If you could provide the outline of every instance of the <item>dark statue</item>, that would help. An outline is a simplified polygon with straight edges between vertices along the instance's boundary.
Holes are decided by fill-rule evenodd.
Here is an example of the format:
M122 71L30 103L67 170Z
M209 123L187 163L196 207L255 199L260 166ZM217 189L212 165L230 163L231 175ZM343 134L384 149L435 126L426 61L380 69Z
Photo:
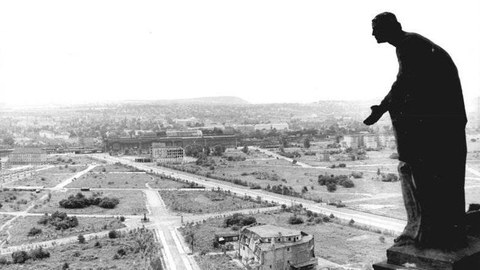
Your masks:
M378 43L389 43L395 47L399 65L397 78L390 90L380 104L371 107L371 115L363 121L367 125L375 124L387 110L391 118L399 156L398 172L400 176L402 191L408 219L402 235L395 239L395 246L412 245L423 248L439 248L453 249L465 246L466 234L465 191L464 192L465 176L466 150L465 126L467 121L461 85L456 66L446 51L428 39L418 34L403 31L394 14L387 12L378 15L372 20L373 34Z

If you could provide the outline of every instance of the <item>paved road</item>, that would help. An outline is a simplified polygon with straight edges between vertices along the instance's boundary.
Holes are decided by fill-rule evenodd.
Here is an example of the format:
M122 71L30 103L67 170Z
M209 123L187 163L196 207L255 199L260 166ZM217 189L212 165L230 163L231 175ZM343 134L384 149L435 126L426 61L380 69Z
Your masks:
M93 165L89 165L89 167L84 170L77 173L73 176L69 178L66 179L51 189L53 191L57 191L62 189L69 184L75 179L78 178L87 173L98 165L99 164L91 164Z
M293 161L294 159L283 156L269 150L253 146L250 146L250 149L253 150L257 150L265 154L273 157L279 159L283 159L289 162L293 163ZM308 164L302 162L298 162L298 160L295 165L299 166L302 168L321 168L319 167L314 167Z
M157 190L152 189L147 184L146 189L121 189L124 190L141 190L145 193L147 201L147 207L150 213L150 218L153 222L147 225L147 227L152 227L162 243L163 248L162 252L167 262L167 270L199 270L198 266L191 256L188 255L182 243L181 238L176 229L181 225L181 217L177 216L172 216L167 210ZM0 248L0 254L8 254L18 250L28 250L41 246L46 248L78 241L77 235L70 237L11 247L5 248ZM1 230L12 223L17 218L21 216L40 216L44 214L38 213L27 213L34 206L33 202L25 211L19 212L0 212L0 214L13 215L14 217L1 226ZM98 165L90 165L87 169L63 181L52 189L54 191L68 190L64 187L72 182L74 178L78 178ZM125 223L127 227L119 230L128 230L140 226L140 216L125 216L127 219ZM97 236L104 237L109 231L85 234L87 240ZM112 215L85 215L75 215L81 217L112 217ZM39 199L42 200L46 198L47 194ZM119 215L113 215L115 217Z
M169 214L158 192L153 189L145 190L146 197L151 214L152 220L156 229L157 235L161 241L165 251L168 270L193 270L194 268L191 264L191 260L189 260L188 255L182 247L182 245L174 229L182 224L179 216L174 219L169 220L165 220L162 218L169 215Z
M247 195L254 197L260 196L263 200L272 201L277 203L289 205L292 204L301 204L307 209L319 213L327 215L333 214L337 218L347 221L354 220L356 224L366 226L397 235L401 233L406 224L406 220L395 219L344 208L338 208L324 204L315 203L307 200L276 194L261 190L253 190L239 186L226 184L226 183L191 174L170 169L156 167L152 167L116 157L109 156L104 154L95 154L94 157L112 162L118 162L139 168L140 169L157 173L161 173L169 175L173 177L198 183L208 188L220 188L224 190L228 190L240 196Z

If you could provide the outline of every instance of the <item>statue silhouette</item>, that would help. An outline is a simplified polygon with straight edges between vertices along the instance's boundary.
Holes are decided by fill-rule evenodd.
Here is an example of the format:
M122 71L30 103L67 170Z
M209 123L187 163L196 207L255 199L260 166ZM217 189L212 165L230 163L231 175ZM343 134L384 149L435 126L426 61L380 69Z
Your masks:
M367 125L371 125L378 121L385 112L389 112L392 122L400 161L398 167L404 201L407 212L407 224L402 234L395 241L397 246L413 244L419 247L446 248L454 248L463 246L465 242L465 193L464 189L465 175L466 149L465 126L467 121L461 85L456 66L447 52L436 44L421 35L403 31L394 14L386 12L378 15L372 21L373 35L379 43L388 43L396 47L399 69L396 81L380 104L371 107L371 115L363 121Z

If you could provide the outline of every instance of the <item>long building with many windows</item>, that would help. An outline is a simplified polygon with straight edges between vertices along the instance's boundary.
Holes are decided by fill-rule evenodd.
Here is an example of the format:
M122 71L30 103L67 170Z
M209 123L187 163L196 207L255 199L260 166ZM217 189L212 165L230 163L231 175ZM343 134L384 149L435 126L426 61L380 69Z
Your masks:
M38 165L46 163L47 159L47 155L46 151L40 148L15 148L11 154L10 154L8 159L8 163L12 165Z
M105 152L124 154L136 154L140 155L147 154L151 154L152 144L155 143L163 143L167 147L179 147L184 148L190 145L212 146L218 145L222 145L226 147L236 147L239 145L237 136L231 135L223 135L221 136L212 136L190 137L177 137L155 136L143 136L134 138L126 137L118 137L108 138L104 140L105 148Z

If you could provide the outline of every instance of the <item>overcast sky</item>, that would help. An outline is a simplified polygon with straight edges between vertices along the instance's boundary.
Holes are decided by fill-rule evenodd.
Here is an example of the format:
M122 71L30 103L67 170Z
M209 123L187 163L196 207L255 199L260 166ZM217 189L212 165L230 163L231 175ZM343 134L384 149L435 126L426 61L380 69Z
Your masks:
M381 99L388 91L395 78L398 68L394 47L387 44L377 44L371 33L371 19L377 14L384 11L394 12L405 30L422 34L447 50L455 61L459 70L467 104L480 94L480 6L479 0L451 1L415 0L389 1L385 0L371 1L346 0L340 1L223 0L165 1L100 1L0 0L0 103L21 105L43 103L70 103L123 100L170 99L209 96L236 96L253 103L292 102L307 102L332 99Z

